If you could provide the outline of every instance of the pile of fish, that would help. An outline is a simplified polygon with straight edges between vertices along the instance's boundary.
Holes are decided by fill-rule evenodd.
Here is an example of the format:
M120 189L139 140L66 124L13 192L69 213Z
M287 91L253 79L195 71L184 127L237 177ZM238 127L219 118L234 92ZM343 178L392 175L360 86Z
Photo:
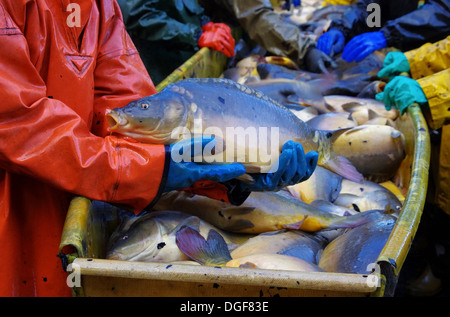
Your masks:
M317 167L308 180L275 192L253 192L240 207L182 190L165 193L151 209L137 216L126 216L108 241L106 258L114 260L188 263L198 265L224 266L245 268L367 274L371 264L375 263L391 232L402 209L405 189L396 179L406 155L405 136L396 126L399 113L395 110L386 111L383 103L375 100L374 95L383 89L384 82L375 75L382 66L384 53L375 52L359 63L347 63L335 56L338 68L327 74L310 73L299 69L291 60L281 57L252 54L238 61L234 60L219 79L187 79L171 84L155 95L132 102L123 108L115 109L108 114L108 122L112 133L149 143L169 144L204 133L212 126L225 131L227 127L279 127L279 140L269 136L266 145L278 144L271 154L278 156L284 143L290 140L302 143L305 152L316 151L320 154ZM263 146L243 140L237 141L216 133L215 137L222 141L222 147L217 145L212 156L193 161L205 164L229 161L224 159L226 145L235 145L233 160L244 164L248 173L241 181L252 182L251 173L267 173L272 166L249 156L249 152ZM343 14L344 7L310 11L308 18L312 28L323 28L323 19L330 15ZM174 138L173 131L179 127L185 132ZM200 127L193 124L199 120L203 123Z
M402 210L403 194L392 180L405 156L405 142L403 134L394 127L398 114L395 110L386 111L384 105L374 100L340 95L322 96L323 103L305 102L300 108L287 108L257 89L225 79L190 79L170 85L162 92L114 111L110 115L111 130L150 143L172 143L166 132L178 125L186 126L195 119L189 116L201 115L204 125L243 126L249 121L255 125L280 125L282 140L294 139L302 143L306 152L314 150L320 153L319 164L308 180L276 192L254 192L239 206L182 191L165 193L153 208L143 215L126 218L109 239L107 259L134 261L174 262L247 268L294 270L313 272L367 273L367 269L376 259L387 240L397 217ZM266 172L257 160L244 163L251 173Z

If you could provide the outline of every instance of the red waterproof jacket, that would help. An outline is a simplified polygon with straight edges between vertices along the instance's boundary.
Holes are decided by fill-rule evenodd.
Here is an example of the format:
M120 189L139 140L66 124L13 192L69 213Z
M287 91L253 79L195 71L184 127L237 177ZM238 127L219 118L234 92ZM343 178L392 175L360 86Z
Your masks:
M165 153L163 145L148 145L107 136L104 115L106 109L122 106L135 99L154 94L156 90L134 46L124 28L120 10L115 0L0 0L0 255L0 296L60 296L72 294L66 283L67 274L62 269L60 260L57 256L62 229L69 203L74 194L94 199L127 204L139 210L151 203L159 189L165 162Z

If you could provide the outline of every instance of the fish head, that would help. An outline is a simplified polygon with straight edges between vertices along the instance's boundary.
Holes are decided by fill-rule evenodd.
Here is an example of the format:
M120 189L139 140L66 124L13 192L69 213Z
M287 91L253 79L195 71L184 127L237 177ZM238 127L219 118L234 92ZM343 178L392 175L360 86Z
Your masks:
M113 242L106 255L106 258L112 260L137 260L145 254L152 253L152 250L157 250L157 245L156 241L160 241L159 237L161 236L160 227L157 221L151 218L146 217L139 220L132 224L128 230L122 234Z
M159 93L133 101L123 107L114 109L107 113L107 120L109 127L111 133L129 137L141 142L157 144L169 144L173 143L179 139L180 129L184 128L188 123L188 115L191 107L189 97L186 92L182 93L178 90L169 88Z

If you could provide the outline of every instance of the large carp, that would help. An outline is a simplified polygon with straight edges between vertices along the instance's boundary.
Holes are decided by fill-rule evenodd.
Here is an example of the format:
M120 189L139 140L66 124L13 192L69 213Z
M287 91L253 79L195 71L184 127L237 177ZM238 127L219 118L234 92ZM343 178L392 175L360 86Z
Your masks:
M216 139L214 150L210 147L209 152L204 150L200 158L195 157L193 161L219 164L223 162L229 163L236 162L243 163L248 173L266 173L274 166L284 144L290 140L301 143L305 152L317 151L319 155L318 164L350 180L362 181L363 177L349 161L332 150L332 143L343 131L334 132L315 130L295 116L292 112L264 94L249 87L226 79L210 78L206 79L185 79L169 85L161 92L129 103L126 107L113 109L107 116L111 132L121 135L131 137L141 142L161 144L171 144L182 139L205 135L214 135Z

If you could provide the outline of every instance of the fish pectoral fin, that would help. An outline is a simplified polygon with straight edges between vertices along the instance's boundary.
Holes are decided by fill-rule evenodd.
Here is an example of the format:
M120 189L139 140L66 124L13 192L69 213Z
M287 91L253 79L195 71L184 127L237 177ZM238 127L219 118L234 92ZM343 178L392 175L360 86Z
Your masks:
M306 215L301 221L294 223L288 224L284 224L283 227L284 229L299 230L304 223L304 222L308 216Z
M340 155L335 154L328 160L322 164L326 168L347 179L359 183L363 183L364 179L363 175L362 175L348 159Z
M253 263L248 261L244 263L239 265L239 268L257 268L257 266Z
M176 243L179 249L186 255L193 260L203 265L214 266L223 266L232 259L225 241L221 235L216 231L212 229L209 232L206 241L204 238L198 231L188 226L183 226L176 234Z

